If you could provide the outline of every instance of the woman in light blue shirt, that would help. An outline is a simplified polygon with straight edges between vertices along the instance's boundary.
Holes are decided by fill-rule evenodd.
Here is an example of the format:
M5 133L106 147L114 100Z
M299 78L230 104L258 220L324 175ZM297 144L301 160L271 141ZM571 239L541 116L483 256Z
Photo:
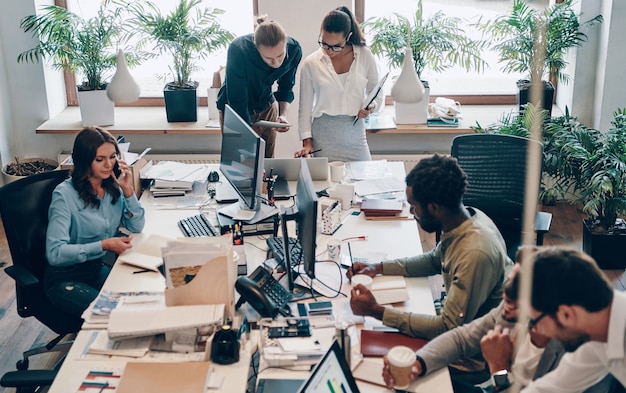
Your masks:
M97 296L111 268L102 262L106 251L119 254L132 247L131 238L117 235L120 224L132 232L141 232L145 223L144 212L134 192L131 170L124 161L119 160L120 152L115 139L108 131L98 127L86 127L76 137L72 153L74 166L71 177L56 187L53 193L48 215L49 220L46 242L46 255L48 262L45 277L46 293L52 303L71 314L79 316Z

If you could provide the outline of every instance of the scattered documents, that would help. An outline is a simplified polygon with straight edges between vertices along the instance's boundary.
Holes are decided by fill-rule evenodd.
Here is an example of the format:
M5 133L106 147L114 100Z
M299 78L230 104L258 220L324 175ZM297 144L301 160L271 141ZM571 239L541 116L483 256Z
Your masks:
M118 356L139 358L144 356L150 348L151 343L154 337L153 336L141 337L124 340L110 340L106 330L97 330L92 332L92 340L87 352L92 354Z
M190 164L172 161L160 161L144 171L142 171L142 178L169 181L189 181L191 182L198 181L202 182L206 180L210 171L208 165L204 164Z

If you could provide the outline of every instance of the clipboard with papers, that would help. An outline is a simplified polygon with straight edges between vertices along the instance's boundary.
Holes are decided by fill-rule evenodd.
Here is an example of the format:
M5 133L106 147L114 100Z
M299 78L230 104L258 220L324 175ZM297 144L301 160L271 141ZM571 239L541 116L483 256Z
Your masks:
M379 81L377 85L370 93L366 98L363 103L362 109L365 109L369 107L374 101L375 100L382 89L384 85L389 74L389 72L387 72Z

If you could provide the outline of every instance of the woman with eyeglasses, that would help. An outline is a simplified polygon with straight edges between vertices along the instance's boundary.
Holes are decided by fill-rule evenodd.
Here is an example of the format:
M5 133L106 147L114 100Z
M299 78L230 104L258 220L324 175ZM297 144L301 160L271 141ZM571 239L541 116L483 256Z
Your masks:
M302 150L295 152L296 157L310 157L313 151L321 150L317 155L326 156L331 161L362 161L372 159L366 137L364 120L373 111L382 106L382 95L378 96L367 108L363 108L363 102L369 93L376 89L379 78L379 74L374 56L365 45L365 39L359 25L351 11L344 5L329 12L322 21L319 39L320 48L305 59L302 64L300 80L299 131L302 142Z
M220 114L220 126L223 130L225 105L229 104L235 112L251 125L262 120L286 124L286 126L273 128L253 126L253 129L266 141L265 157L270 158L274 156L276 132L287 132L290 128L286 117L289 106L294 98L293 88L297 69L302 57L301 45L294 39L287 36L282 26L274 21L267 21L267 16L259 16L254 34L243 35L232 41L228 48L224 82L219 90L216 104ZM271 91L275 82L277 83L277 91Z
M70 178L59 184L54 190L48 212L49 221L46 234L46 257L48 261L44 279L46 295L54 305L71 315L81 316L83 312L97 296L111 270L104 260L106 253L119 254L132 247L131 238L118 234L120 224L131 232L141 232L145 223L144 211L136 197L130 167L120 159L120 150L114 137L105 129L98 127L86 127L76 135L72 151L73 167Z

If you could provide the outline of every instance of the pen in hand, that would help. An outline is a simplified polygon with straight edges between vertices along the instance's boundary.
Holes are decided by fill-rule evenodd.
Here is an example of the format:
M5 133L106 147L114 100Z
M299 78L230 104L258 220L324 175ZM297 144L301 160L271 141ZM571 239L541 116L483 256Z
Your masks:
M308 152L309 153L301 154L297 154L296 153L295 158L299 158L322 151L321 147L320 149L313 150Z

